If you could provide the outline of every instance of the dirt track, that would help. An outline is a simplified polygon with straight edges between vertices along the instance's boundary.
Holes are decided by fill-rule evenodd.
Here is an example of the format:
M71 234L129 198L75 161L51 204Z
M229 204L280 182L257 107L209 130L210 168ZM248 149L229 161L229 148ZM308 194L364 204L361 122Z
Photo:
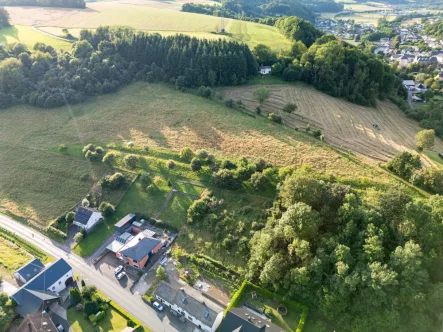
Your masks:
M270 85L271 96L262 107L263 115L272 112L282 115L284 124L293 127L298 127L303 131L308 123L312 128L320 129L330 144L379 161L387 161L398 151L412 151L415 145L414 136L421 129L416 122L406 117L395 105L388 101L378 103L377 109L364 107L347 102L341 99L334 98L308 87L289 85ZM234 88L223 90L224 95L235 100L241 99L250 110L254 109L259 104L254 98L253 93L257 86ZM286 103L294 103L299 107L295 113L288 114L281 111ZM434 150L443 151L443 143L437 139ZM374 123L379 125L379 130L372 127Z

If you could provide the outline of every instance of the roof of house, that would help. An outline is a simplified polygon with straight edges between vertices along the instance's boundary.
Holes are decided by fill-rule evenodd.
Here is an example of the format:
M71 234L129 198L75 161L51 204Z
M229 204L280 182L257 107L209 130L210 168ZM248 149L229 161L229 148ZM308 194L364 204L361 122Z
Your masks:
M127 232L122 233L124 234L119 235L116 239L116 241L121 242L123 244L124 244L129 241L134 237L131 233Z
M41 312L43 313L36 313L31 315L27 315L19 326L16 331L19 332L59 332L59 331L47 313Z
M273 68L270 66L263 66L263 65L259 67L259 70L266 69L270 70Z
M74 221L82 224L85 225L87 224L90 218L94 212L98 212L99 211L93 208L80 206L77 209L75 216Z
M403 85L410 86L415 86L415 82L412 80L403 80Z
M168 283L164 281L162 280L153 294L158 296L166 301L171 304L175 304L203 323L207 325L212 327L215 321L218 314L217 312L210 308L204 303L200 302L191 296L186 293L185 291L180 289L181 285L177 284Z
M34 313L39 310L43 302L46 301L58 298L58 294L48 290L48 288L58 281L62 276L72 270L72 269L63 258L62 258L57 261L39 273L25 284L11 296L18 304L16 311L23 316Z
M255 314L250 310L243 308L232 308L227 312L225 317L220 327L220 332L234 332L232 331L241 332L283 332L285 330Z
M116 240L115 240L109 244L106 248L108 250L112 252L117 253L124 245L124 244Z
M31 279L45 268L45 267L42 262L37 258L35 258L17 270L15 272L19 274L24 278L26 282L30 280Z
M417 61L428 62L437 62L437 58L436 57L422 56L417 56Z
M150 253L161 241L158 239L147 237L146 238L144 234L140 233L123 246L123 248L118 252L125 256L134 259L132 260L140 261Z
M135 220L136 216L135 214L128 214L120 220L115 224L115 227L122 227L126 225Z

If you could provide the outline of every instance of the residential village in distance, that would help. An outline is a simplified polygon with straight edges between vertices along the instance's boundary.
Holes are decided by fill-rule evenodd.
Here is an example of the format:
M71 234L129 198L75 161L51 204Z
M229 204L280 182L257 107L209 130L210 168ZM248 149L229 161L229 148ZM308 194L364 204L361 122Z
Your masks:
M344 17L330 18L317 18L316 27L326 33L331 34L352 44L364 48L369 48L371 52L377 55L392 66L397 68L405 73L403 85L409 92L408 102L412 105L416 103L425 103L435 96L442 93L440 83L443 79L443 39L425 33L426 27L437 22L443 18L440 14L432 16L416 13L418 17L423 16L422 21L407 25L401 23L415 14L400 11L395 13L399 19L392 21L388 21L386 16L379 20L379 25L370 23L362 23L358 24L353 20ZM380 25L389 26L392 36L386 37L383 29ZM428 91L433 93L424 96ZM386 14L386 12L381 12L377 14Z

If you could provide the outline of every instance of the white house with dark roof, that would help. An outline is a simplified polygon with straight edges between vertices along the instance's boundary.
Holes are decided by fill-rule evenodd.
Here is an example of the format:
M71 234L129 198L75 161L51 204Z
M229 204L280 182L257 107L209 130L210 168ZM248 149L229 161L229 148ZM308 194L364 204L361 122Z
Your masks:
M82 228L87 232L93 228L96 225L103 220L101 212L94 208L79 206L78 205L73 223L73 224L78 226Z
M218 312L209 307L206 303L197 300L185 292L178 283L168 283L162 280L154 293L155 298L165 306L168 307L179 315L184 317L195 325L201 330L207 332L215 332L219 326L223 318L223 309Z
M14 272L14 274L15 278L23 284L29 281L30 280L45 268L45 267L42 262L37 258L35 258Z
M66 261L62 258L49 266L38 273L11 296L17 303L16 311L23 317L27 315L45 310L54 303L60 302L60 292L64 291L69 286L74 283L74 277L72 269Z

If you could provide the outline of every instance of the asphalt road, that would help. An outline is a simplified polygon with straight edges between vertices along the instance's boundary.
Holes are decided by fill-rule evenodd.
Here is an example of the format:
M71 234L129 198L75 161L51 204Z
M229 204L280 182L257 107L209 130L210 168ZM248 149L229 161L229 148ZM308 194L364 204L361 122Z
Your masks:
M167 315L161 314L156 311L145 303L139 295L134 295L130 292L120 287L118 283L104 275L91 264L77 255L69 252L67 248L49 239L38 232L15 221L6 216L0 214L0 226L14 233L40 248L55 258L64 258L81 278L85 280L86 284L94 285L110 298L148 327L155 332L168 331L166 332L179 331L175 327L171 326Z

